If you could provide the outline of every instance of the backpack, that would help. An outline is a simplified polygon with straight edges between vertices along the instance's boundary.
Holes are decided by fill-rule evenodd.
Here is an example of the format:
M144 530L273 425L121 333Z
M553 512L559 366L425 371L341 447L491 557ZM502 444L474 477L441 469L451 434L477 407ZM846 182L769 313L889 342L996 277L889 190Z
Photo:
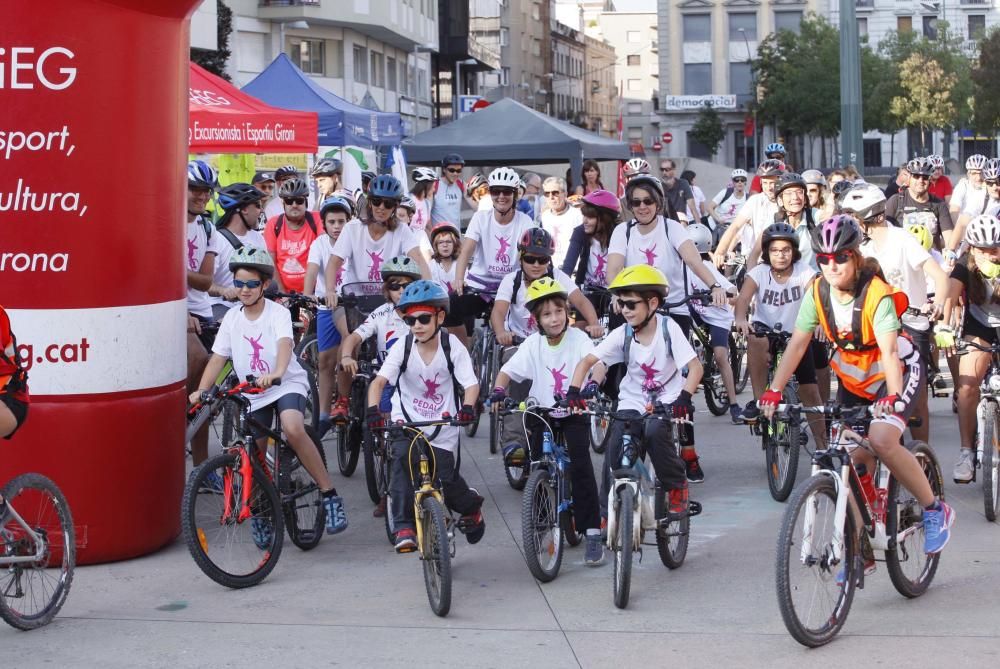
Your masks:
M662 336L665 343L668 357L672 359L672 348L668 324L669 316L661 316L659 320ZM624 357L625 359L624 364L627 370L631 345L635 337L634 331L631 325L625 323L625 341L623 347ZM670 383L679 371L675 363L675 372L664 384Z
M685 296L688 296L688 270L687 263L684 261L679 252L672 244L669 244L670 249L675 253L678 261L682 263ZM625 224L626 228L625 232L626 238L626 253L632 228L639 224L635 218ZM668 243L670 242L669 232L669 228L664 220L664 230Z
M244 245L239 239L236 235L226 228L220 228L219 231L222 236L230 243L234 250L238 250L244 246Z
M734 192L734 188L731 186L726 188L723 198L720 201L716 206L719 207L723 204L731 197Z
M456 407L462 407L461 399L463 390L455 377L450 345L450 335L446 330L439 339L446 361L448 373L453 383L453 393ZM407 368L412 349L414 339L412 334L407 334L404 341L403 357L395 383L395 392L400 395L400 405L404 418L409 422L414 422L406 410L401 398L400 381ZM442 426L437 426L426 439L431 442L439 433Z
M274 231L275 239L279 236L284 224L285 218L285 214L280 214L275 222ZM306 220L315 236L318 235L318 230L317 225L313 218L311 211L306 211L305 216Z
M19 351L16 337L13 331L9 330L14 351L13 358L9 357L4 350L0 349L0 359L7 364L15 367L15 371L11 375L6 384L0 388L0 395L5 394L9 394L13 395L27 391L27 383L28 375Z
M210 241L214 227L204 215L198 215L197 220L203 228L206 234L206 247L208 241Z

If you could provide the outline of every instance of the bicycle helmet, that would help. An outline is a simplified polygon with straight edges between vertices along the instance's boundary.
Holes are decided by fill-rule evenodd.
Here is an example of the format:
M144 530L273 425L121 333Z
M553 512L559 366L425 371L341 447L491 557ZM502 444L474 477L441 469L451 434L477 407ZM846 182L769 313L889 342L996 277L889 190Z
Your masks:
M1000 248L1000 221L997 217L989 215L978 215L969 223L965 233L965 241L974 247L988 249Z
M807 185L818 185L822 187L827 187L827 182L825 176L819 170L811 169L803 172L802 177Z
M280 186L278 194L279 198L306 197L309 193L309 188L307 183L302 179L296 177L287 180Z
M1000 180L1000 167L996 166L988 166L983 170L982 176L985 181L993 181Z
M621 210L620 201L615 195L608 191L598 189L582 197L583 203L598 209L609 212L617 216Z
M240 209L255 202L259 202L266 197L266 194L250 184L242 183L233 183L221 189L218 194L218 203L225 213L236 209Z
M864 183L856 185L847 191L842 200L841 207L843 211L856 214L867 222L885 213L886 199L884 192L873 184Z
M488 184L482 174L477 173L471 177L469 181L466 185L466 195L470 197L481 187Z
M847 250L856 250L862 242L862 233L858 224L852 216L844 214L836 214L822 223L817 225L812 232L811 241L812 248L815 253L832 254Z
M288 164L277 169L274 173L274 177L278 180L290 178L296 178L300 175L295 165Z
M786 171L786 166L783 161L776 159L768 159L761 162L757 170L759 177L778 177Z
M932 164L928 159L921 157L916 157L908 162L906 165L906 170L912 175L923 175L930 176L934 169Z
M323 158L316 163L311 171L311 176L315 177L322 176L331 176L335 174L342 174L343 170L343 165L340 160L331 158Z
M780 175L777 186L775 190L775 195L778 196L785 190L791 188L801 188L804 194L806 187L806 183L800 174L792 172L786 172Z
M973 154L967 158L965 165L966 170L981 170L987 165L987 157L981 154Z
M437 236L444 233L450 233L454 236L456 240L460 240L461 236L457 227L450 223L446 222L441 222L435 225L434 225L429 234L430 241L432 246L435 242Z
M401 200L403 193L403 187L399 180L389 174L384 174L374 178L369 185L367 194L371 197L378 197L397 200Z
M651 170L649 163L644 158L631 158L624 164L623 175L627 180L641 174L650 174Z
M429 306L444 310L447 314L450 304L449 296L445 289L437 282L422 279L418 279L405 288L396 307L396 311L402 313L413 307L420 306Z
M738 168L732 171L730 175L730 179L734 180L738 178L748 179L749 177L748 173L744 169Z
M416 202L412 196L406 193L401 199L398 206L405 208L409 212L411 216L415 214L416 210Z
M320 209L320 215L323 220L332 211L341 211L346 214L349 221L354 216L353 206L349 201L342 197L337 195L333 195L324 200Z
M660 269L644 264L639 264L624 268L615 278L608 287L609 291L615 294L627 291L650 291L657 292L662 298L668 293L669 284L667 279Z
M387 281L392 276L406 277L417 280L422 278L419 266L411 257L405 256L396 256L383 263L380 270L383 281Z
M459 165L464 166L465 162L464 158L460 154L454 153L448 153L442 158L441 163L441 167L446 167L450 165Z
M544 276L533 281L527 288L525 306L530 312L534 312L536 307L541 305L545 300L554 297L560 297L564 299L568 299L568 294L559 282L550 277Z
M688 225L687 231L692 241L700 254L710 253L712 246L713 238L711 230L706 226L700 223L693 223Z
M362 188L366 189L372 180L376 178L377 174L371 171L362 171L361 174L362 184Z
M907 232L914 236L924 249L926 251L930 250L933 242L931 232L927 226L917 223L911 223L906 226Z
M488 183L489 187L504 187L511 188L516 190L520 179L516 171L508 167L501 167L492 171L488 178Z
M767 145L765 148L764 154L769 157L773 154L780 154L782 157L786 155L786 150L782 143L775 142Z
M985 169L1000 168L1000 158L988 158Z
M204 188L214 190L219 188L217 171L204 161L200 160L193 160L188 163L187 169L188 181L188 188Z
M273 277L275 270L273 259L269 253L264 249L249 245L245 245L234 251L229 261L229 270L233 273L240 269L247 269L259 272L264 277L268 279Z
M357 215L358 205L354 195L352 192L345 189L341 189L334 192L331 196L339 197L346 201L352 207L351 216L354 217Z
M540 227L530 227L521 236L517 246L518 252L522 255L528 254L537 256L550 257L554 255L555 251L555 241L547 231Z
M417 167L411 171L411 178L414 183L417 183L427 181L433 182L438 180L438 177L436 173L433 169L426 167Z
M629 181L626 185L626 198L631 199L632 194L636 188L642 188L649 191L662 207L663 193L662 182L657 178L651 175L638 175Z
M855 186L855 182L845 179L834 184L832 191L835 199L835 203L839 206L847 192Z
M763 230L761 241L761 261L768 265L770 264L769 253L770 244L775 241L786 241L791 244L793 251L793 262L798 262L801 258L801 253L799 249L799 236L795 229L789 224L783 221L779 221L770 225Z
M943 157L937 154L934 154L927 156L927 158L933 168L938 169L944 169L944 161Z

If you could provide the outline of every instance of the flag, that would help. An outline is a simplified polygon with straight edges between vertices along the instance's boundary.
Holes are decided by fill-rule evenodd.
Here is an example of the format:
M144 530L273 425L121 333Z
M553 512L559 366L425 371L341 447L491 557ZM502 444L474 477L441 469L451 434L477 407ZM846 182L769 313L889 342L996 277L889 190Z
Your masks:
M752 116L748 115L745 119L744 124L744 136L748 138L754 136L754 125Z

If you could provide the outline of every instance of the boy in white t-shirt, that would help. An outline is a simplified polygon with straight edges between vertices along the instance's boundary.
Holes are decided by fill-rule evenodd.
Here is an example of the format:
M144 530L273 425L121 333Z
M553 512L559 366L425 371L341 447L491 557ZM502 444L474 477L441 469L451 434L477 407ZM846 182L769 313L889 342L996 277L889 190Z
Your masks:
M342 498L338 495L314 441L305 428L304 413L309 386L307 374L293 354L291 313L284 307L264 298L264 291L274 275L274 263L269 253L263 248L244 246L235 253L229 264L242 306L230 310L223 319L212 349L213 354L204 372L198 389L190 394L189 399L192 403L199 401L201 394L213 385L228 359L232 359L234 371L241 379L254 375L256 385L265 391L249 397L254 420L264 425L271 425L277 410L282 431L302 465L319 487L326 512L326 532L333 535L347 529L348 523ZM266 519L253 518L253 537L258 546L265 547L272 542L273 529ZM258 439L262 448L266 446L266 437Z
M228 268L229 261L237 249L244 245L266 248L264 237L256 228L262 211L261 203L266 194L250 185L243 183L234 183L221 189L218 194L218 204L223 213L212 236L212 246L216 253L213 283L207 292L212 306L214 320L221 321L227 312L238 303L237 291L233 286L233 274Z
M385 389L391 384L396 388L391 397L391 421L396 422L420 422L455 418L462 423L475 418L474 408L480 391L469 353L457 338L443 330L444 317L449 307L449 298L446 292L434 282L420 279L406 288L396 307L410 331L404 341L392 348L369 388L366 420L370 430L384 427L384 418L378 405ZM462 516L457 526L472 545L480 541L486 529L481 509L483 498L463 480L459 472L459 427L449 425L426 429L425 434L433 449L434 468L448 508ZM397 553L406 553L417 550L413 493L418 481L411 481L412 461L418 453L410 448L414 436L407 431L399 429L389 431L390 465L391 515ZM456 385L461 387L463 396L459 408Z

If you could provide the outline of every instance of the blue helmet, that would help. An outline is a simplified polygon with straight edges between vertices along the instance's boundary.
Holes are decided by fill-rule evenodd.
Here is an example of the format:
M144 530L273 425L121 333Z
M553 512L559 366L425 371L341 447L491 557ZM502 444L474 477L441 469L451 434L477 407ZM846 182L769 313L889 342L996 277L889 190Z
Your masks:
M400 200L404 193L403 187L400 181L391 175L385 174L374 178L369 185L368 192L369 196Z
M764 153L766 157L773 153L778 153L785 157L786 151L784 145L776 142L766 145Z
M440 284L432 281L421 279L409 284L404 290L396 307L397 311L403 312L411 306L425 305L443 309L447 314L450 304L450 300L448 294Z
M328 212L337 210L342 211L346 214L348 219L353 218L354 213L352 204L345 198L337 195L325 199L321 205L320 212L321 218L325 219Z
M227 213L235 209L241 209L246 206L255 202L259 202L267 196L264 193L250 184L242 183L233 183L221 189L218 195L218 204Z
M216 170L202 160L193 160L188 163L187 171L189 188L207 188L213 190L218 188L218 178Z

